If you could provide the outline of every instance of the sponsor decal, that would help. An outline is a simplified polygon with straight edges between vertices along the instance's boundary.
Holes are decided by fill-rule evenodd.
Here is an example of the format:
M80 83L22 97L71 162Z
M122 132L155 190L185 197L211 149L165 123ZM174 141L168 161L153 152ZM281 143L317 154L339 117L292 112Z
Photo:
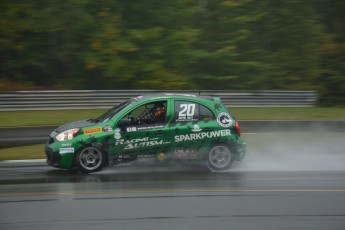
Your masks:
M121 129L117 128L115 130L114 138L117 140L121 139L121 136L122 138L120 131L121 133Z
M70 143L63 143L62 146L65 147L69 147L73 145Z
M100 127L95 127L97 128L92 128L84 130L84 135L87 135L94 134L102 132L102 128Z
M162 161L166 158L166 156L163 152L159 154L158 157L159 160Z
M143 130L158 129L164 128L164 125L157 125L155 126L151 126L137 127L138 132L139 131Z
M125 161L132 158L131 156L125 155L123 156L121 155L119 156L115 159L119 162Z
M115 144L116 145L131 144L135 143L144 142L148 141L150 139L147 137L143 137L145 138L139 138L130 140L126 140L126 141L123 139L117 140Z
M190 141L195 140L199 140L207 138L214 138L218 137L229 136L231 133L229 129L223 129L225 130L221 130L206 132L195 133L183 135L176 135L175 138L175 142Z
M189 121L198 120L193 118L195 114L195 110L196 106L195 104L182 104L181 103L180 108L181 109L178 115L177 121Z
M137 128L135 127L127 127L126 130L128 132L133 132L137 131Z
M111 126L105 126L103 130L104 132L108 134L112 133L113 130Z
M72 147L68 148L60 148L59 151L60 155L62 153L74 153L74 148Z
M201 130L198 124L194 124L194 128L190 131L197 132L198 132L202 131L202 128Z
M223 112L218 115L217 120L218 124L223 127L226 128L230 127L232 124L232 119L230 115L224 112Z
M141 154L137 156L137 160L154 160L155 158L156 157L152 154Z
M115 145L125 145L127 146L123 149L125 150L138 148L145 147L149 147L159 145L168 144L171 142L165 142L162 140L158 140L157 138L151 139L150 139L147 137L143 138L140 138L129 140L120 139L115 142Z
M174 154L175 158L178 159L197 159L198 157L198 152L193 149L187 148L189 149L175 149Z
M127 127L126 130L128 132L143 131L154 129L159 129L164 128L164 125L152 125L154 126L149 126L133 127Z
M194 121L195 121L199 120L192 117L179 117L175 120L178 122Z

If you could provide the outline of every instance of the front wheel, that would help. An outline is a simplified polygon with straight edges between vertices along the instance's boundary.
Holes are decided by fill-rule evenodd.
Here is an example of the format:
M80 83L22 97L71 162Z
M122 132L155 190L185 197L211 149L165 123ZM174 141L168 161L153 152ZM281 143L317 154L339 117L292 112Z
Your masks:
M218 144L211 147L207 156L206 160L206 164L209 170L212 171L222 171L228 169L232 164L234 160L234 157L231 150L227 145L222 144Z
M81 172L86 173L90 173L100 171L104 166L106 161L106 157L104 153L101 149L96 147L90 146L91 147L86 147L81 150L78 154L76 160L77 167Z

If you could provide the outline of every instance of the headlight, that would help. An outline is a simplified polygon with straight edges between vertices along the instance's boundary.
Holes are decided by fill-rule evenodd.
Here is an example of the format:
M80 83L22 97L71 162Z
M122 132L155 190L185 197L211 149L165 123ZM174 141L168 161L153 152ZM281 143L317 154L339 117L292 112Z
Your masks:
M59 141L65 141L73 139L77 134L78 133L80 129L78 128L74 129L71 129L63 132L57 135L56 138Z

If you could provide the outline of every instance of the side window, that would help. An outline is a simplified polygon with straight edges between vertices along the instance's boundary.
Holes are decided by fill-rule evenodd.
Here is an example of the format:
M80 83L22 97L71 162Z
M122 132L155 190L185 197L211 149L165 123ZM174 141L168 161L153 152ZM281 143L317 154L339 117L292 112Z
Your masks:
M199 111L200 115L199 116L199 120L203 120L205 121L210 120L214 120L215 118L215 116L213 112L208 108L202 105L200 105L200 109Z
M127 117L130 121L130 125L146 125L164 123L166 119L166 115L167 101L156 101L158 102L153 102L145 104L135 109L129 113L128 112Z
M175 114L175 121L197 121L199 116L199 106L197 103L185 101L175 101L174 108Z
M191 121L206 120L210 120L214 119L214 115L212 111L206 107L197 103L193 102L185 101L175 101L174 108L175 113L174 116L174 120L178 122L185 121Z

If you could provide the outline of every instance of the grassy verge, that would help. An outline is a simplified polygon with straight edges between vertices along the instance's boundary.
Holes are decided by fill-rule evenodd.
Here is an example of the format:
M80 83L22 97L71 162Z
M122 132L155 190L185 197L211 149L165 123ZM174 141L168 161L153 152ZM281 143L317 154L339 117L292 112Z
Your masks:
M4 112L0 112L0 127L19 126L36 126L53 125L57 125L62 124L73 121L91 118L97 117L106 110L57 110L55 111L24 111Z
M311 108L231 108L230 111L239 120L345 120L345 108L327 108L313 107ZM97 117L102 114L106 110L58 110L56 111L30 111L8 112L0 112L0 127L19 126L33 126L54 125L58 125L73 121Z
M44 146L45 145L42 144L38 145L34 145L28 146L16 147L6 148L0 149L0 161L3 160L13 160L32 159L44 159L45 157L44 150Z

